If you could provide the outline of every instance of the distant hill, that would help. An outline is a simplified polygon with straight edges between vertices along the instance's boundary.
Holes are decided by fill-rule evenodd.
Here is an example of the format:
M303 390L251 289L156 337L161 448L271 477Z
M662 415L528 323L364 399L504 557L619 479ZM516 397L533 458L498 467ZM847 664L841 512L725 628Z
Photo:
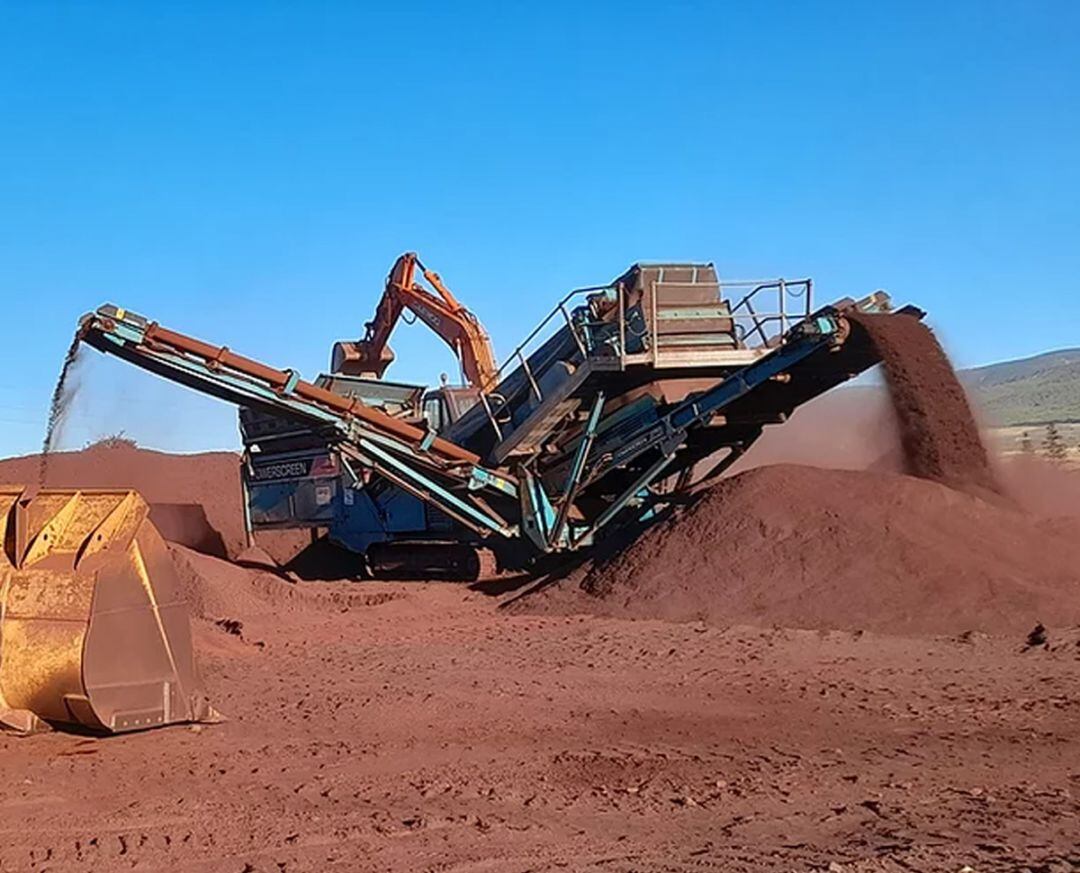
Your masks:
M1080 422L1080 347L1050 352L1032 357L960 371L961 379L976 400L987 422L1000 426L1038 424L1054 422Z

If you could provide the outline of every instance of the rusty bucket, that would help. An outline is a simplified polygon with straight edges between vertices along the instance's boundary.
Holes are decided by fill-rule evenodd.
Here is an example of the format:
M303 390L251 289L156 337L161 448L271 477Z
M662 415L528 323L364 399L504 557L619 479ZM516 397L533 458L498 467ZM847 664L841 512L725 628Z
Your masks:
M195 666L188 611L172 561L162 537L148 520L149 508L138 492L128 491L0 488L0 528L4 535L0 561L0 725L26 732L51 726L79 728L102 733L133 731L179 722L211 721L217 718L206 697Z

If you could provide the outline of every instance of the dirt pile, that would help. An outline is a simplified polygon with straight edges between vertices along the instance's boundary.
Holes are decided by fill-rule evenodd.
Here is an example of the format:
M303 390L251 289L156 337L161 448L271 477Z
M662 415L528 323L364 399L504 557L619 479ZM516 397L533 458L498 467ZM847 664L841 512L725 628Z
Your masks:
M247 549L239 456L230 452L174 454L142 449L119 442L109 445L96 445L80 451L48 453L0 460L0 484L66 488L121 488L138 490L151 506L151 519L165 539L213 556L237 559ZM277 565L291 563L312 541L308 529L258 532L255 540Z
M347 580L339 584L315 585L297 584L283 574L234 564L174 543L170 548L184 594L193 617L215 621L225 618L248 620L267 618L275 622L286 620L294 613L312 610L339 611L339 607L351 605L374 605L390 599L377 584L369 587L352 585Z
M944 351L930 329L913 317L860 313L851 316L868 334L881 359L899 426L908 474L941 482L950 486L979 493L1000 491L967 398Z
M755 469L720 482L678 518L659 524L617 557L593 567L578 585L570 584L529 597L522 606L530 611L585 611L607 615L820 629L872 630L891 633L1025 632L1041 620L1060 624L1080 622L1080 542L1040 525L1036 519L934 483L896 474L831 470L785 465Z
M215 621L224 619L245 620L272 613L284 616L294 610L294 586L284 580L223 561L180 545L173 544L170 549L184 595L193 618Z
M399 588L377 584L360 586L347 582L314 585L298 584L279 571L242 566L172 543L170 551L193 622L198 654L230 657L245 654L245 649L235 647L219 633L223 630L242 641L262 650L265 640L294 634L287 629L294 626L300 639L305 634L297 628L323 624L331 616L337 616L354 608L377 606L405 596Z
M40 471L44 470L44 487L127 488L138 490L151 506L154 521L166 538L217 554L234 556L246 547L238 456L227 452L175 455L121 445L99 446L80 451L50 453L45 467L41 455L0 460L0 483L31 485L39 482Z

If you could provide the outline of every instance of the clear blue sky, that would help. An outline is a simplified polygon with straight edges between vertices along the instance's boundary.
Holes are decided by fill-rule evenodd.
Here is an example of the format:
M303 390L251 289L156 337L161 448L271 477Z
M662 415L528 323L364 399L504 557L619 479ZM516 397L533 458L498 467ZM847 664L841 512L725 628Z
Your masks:
M880 288L925 307L959 364L971 366L1080 342L1080 2L499 3L0 2L0 289L5 344L0 382L0 456L37 450L57 369L79 314L108 299L202 337L312 376L325 366L331 341L360 332L396 254L414 248L484 320L503 354L571 287L607 281L640 259L710 259L725 276L813 275L823 300ZM121 429L148 445L184 450L235 446L234 410L100 358L84 366L82 405L68 443ZM454 361L419 324L396 333L394 378L434 382Z

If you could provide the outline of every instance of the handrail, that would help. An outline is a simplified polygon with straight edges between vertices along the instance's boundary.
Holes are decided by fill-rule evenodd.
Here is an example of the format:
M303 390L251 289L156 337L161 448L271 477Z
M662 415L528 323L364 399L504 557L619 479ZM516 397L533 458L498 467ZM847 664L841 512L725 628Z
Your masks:
M731 309L731 317L736 323L736 329L742 333L737 338L741 343L752 333L757 333L763 344L768 344L778 336L784 337L795 323L809 317L812 313L812 279L808 278L793 280L780 278L773 280L740 280L724 282L721 286L753 286ZM757 295L771 290L777 293L777 307L775 311L758 311L751 302ZM804 303L797 310L789 311L788 302L801 299ZM777 333L771 335L766 332L765 325L780 324ZM745 326L738 323L739 319L749 319L753 326Z
M558 313L562 314L578 345L583 354L587 353L584 342L578 334L566 309L566 304L573 298L583 294L613 289L612 285L595 286L578 288L568 292L538 325L529 334L506 359L496 372L493 387L500 382L504 371L515 358L522 354L524 350L548 324L554 317Z
M720 290L743 287L751 288L731 309L731 318L746 317L739 315L739 310L745 307L753 317L764 322L779 321L785 334L793 321L809 317L812 312L812 279L808 278L789 280L779 278L767 280L751 280L745 279L725 280L720 282ZM549 324L557 314L561 314L582 354L587 356L589 352L578 328L574 323L566 306L573 298L590 293L615 290L619 292L619 348L625 349L625 320L626 316L624 296L617 285L607 284L577 288L567 293L512 352L498 369L492 387L498 384L511 365L524 358L524 350ZM760 293L770 289L779 291L779 312L755 312L749 301ZM795 299L805 298L805 303L798 315L787 310L788 298ZM654 318L649 330L651 345L655 348L657 327L655 323L656 299L653 303Z
M812 280L808 278L789 280L780 278L761 280L729 280L719 282L716 301L723 300L726 291L746 288L746 293L729 309L737 342L743 344L753 333L759 337L761 346L768 346L786 335L792 326L812 313ZM618 284L606 284L573 289L565 295L518 345L497 370L489 388L495 389L512 369L521 369L529 387L539 403L543 401L541 389L530 364L526 351L560 314L583 358L602 355L599 350L591 347L588 332L591 320L575 322L568 305L573 299L597 292L615 292L617 299L617 343L617 357L624 367L627 354L628 329L627 320L629 315L623 287ZM641 331L653 367L661 361L659 337L659 303L657 283L653 282L647 292L650 296L651 316ZM754 299L771 291L777 294L775 309L759 310L753 304ZM483 406L498 438L502 439L502 431L494 411L482 391Z
M555 318L556 314L561 314L583 359L588 357L590 352L566 306L574 298L586 294L613 289L613 285L604 285L578 288L567 293L548 314L526 337L505 360L497 370L487 390L480 390L481 403L499 442L504 437L495 413L486 396L501 384L504 376L511 364L522 369L532 392L536 397L538 403L543 401L543 394L526 356L525 350L544 330Z

